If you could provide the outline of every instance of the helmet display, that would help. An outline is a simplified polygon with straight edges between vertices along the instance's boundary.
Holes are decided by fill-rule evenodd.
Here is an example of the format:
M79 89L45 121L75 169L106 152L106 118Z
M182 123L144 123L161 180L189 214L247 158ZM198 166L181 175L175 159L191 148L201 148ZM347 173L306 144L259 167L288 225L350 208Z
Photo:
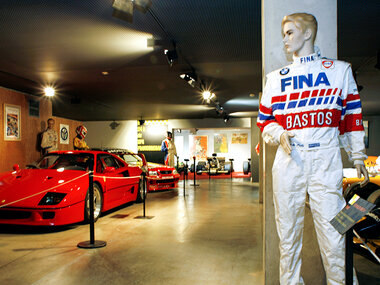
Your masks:
M81 125L77 127L76 130L77 135L82 139L84 139L86 136L87 132L87 128L85 126Z

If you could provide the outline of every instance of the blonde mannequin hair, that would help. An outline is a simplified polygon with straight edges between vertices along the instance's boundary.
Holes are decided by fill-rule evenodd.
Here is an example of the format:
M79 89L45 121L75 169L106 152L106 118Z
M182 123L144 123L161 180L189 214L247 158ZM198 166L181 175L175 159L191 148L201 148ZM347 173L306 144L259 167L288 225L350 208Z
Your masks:
M318 26L317 20L316 19L313 15L305 13L294 13L284 17L281 24L281 32L284 38L283 26L284 28L285 23L289 22L293 22L296 27L300 29L301 29L302 33L306 31L306 29L310 29L312 34L311 37L312 42L314 43L316 37Z

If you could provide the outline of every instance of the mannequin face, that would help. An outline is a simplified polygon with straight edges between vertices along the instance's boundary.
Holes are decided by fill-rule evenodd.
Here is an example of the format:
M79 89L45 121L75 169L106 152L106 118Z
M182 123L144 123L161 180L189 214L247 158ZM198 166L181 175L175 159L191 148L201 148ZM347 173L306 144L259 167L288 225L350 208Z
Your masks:
M49 121L48 119L48 129L53 129L55 123L54 120L50 119Z
M286 22L284 25L283 29L283 33L284 35L283 40L285 47L286 51L293 54L297 56L302 56L306 55L310 53L305 46L306 41L311 38L310 37L310 30L307 30L304 32L299 28L292 22Z

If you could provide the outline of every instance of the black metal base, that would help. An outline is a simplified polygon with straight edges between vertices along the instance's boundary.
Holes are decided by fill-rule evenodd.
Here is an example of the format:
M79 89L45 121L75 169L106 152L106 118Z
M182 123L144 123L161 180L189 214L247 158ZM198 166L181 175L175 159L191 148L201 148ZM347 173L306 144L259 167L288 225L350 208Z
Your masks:
M85 241L78 243L77 247L87 249L94 248L98 248L106 246L107 243L104 241L95 240L94 243L92 243L89 241Z
M134 217L134 219L151 219L155 217L153 216L138 216Z

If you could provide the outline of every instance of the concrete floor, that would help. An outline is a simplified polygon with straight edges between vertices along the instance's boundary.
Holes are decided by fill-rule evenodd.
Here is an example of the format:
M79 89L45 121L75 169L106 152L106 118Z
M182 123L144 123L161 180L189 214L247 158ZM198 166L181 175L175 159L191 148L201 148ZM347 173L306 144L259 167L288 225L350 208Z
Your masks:
M192 285L197 284L217 285L263 284L262 259L262 208L258 201L258 185L237 179L232 183L229 179L223 180L199 181L200 186L195 190L190 185L192 181L187 184L186 196L183 196L182 182L178 190L148 194L146 215L155 217L151 219L133 219L142 213L142 204L131 204L108 213L95 223L96 239L107 241L107 247L96 249L80 249L76 246L79 242L89 240L89 226L82 224L55 229L0 226L0 285L39 284L94 284L161 284ZM359 256L355 256L359 280L362 284L380 284L380 267Z

